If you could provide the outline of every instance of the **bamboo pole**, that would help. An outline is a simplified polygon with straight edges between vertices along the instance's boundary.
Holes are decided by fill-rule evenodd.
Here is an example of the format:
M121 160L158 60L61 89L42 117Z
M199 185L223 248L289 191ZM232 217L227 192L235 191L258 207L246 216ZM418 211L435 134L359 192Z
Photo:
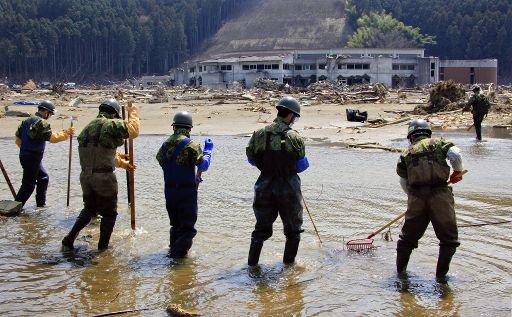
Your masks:
M131 226L132 230L135 230L135 204L134 183L134 170L133 170L129 172L129 196L130 206L131 222ZM128 141L129 145L129 159L130 165L134 167L134 154L133 139L131 138L130 137ZM130 113L128 113L128 121L130 118ZM128 102L128 103L131 108L131 102L132 101Z
M128 204L130 204L130 188L129 173L130 172L126 171L126 176L127 190ZM128 143L126 139L124 141L124 152L126 156L128 153ZM126 118L125 108L126 107L122 106L122 119L125 120Z
M69 207L70 203L70 184L71 174L72 154L72 147L73 135L71 135L70 138L69 147L68 166L67 188L67 201L66 206ZM71 121L70 126L72 129L73 125L73 117L71 117Z

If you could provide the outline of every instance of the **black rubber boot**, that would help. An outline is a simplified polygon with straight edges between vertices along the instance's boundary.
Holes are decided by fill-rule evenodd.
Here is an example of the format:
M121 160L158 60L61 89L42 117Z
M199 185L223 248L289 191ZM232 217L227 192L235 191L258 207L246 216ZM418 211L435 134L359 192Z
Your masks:
M256 241L252 240L250 246L250 248L248 258L248 265L250 266L254 266L258 264L261 251L263 246L263 242L259 241Z
M89 213L84 210L82 210L76 220L75 223L72 228L68 235L63 238L62 243L63 251L68 251L73 249L73 245L76 238L81 230L88 225L92 217Z
M286 241L284 253L283 258L283 263L288 264L294 263L297 254L300 241L299 239L287 239Z
M412 251L411 249L403 248L397 248L397 253L396 264L397 272L400 274L404 274L406 271L407 267Z
M98 244L98 249L100 250L104 250L108 249L109 241L115 225L116 219L116 217L106 216L104 216L101 221L100 226L100 236Z
M441 246L439 250L439 254L438 259L436 271L436 280L440 283L446 283L447 281L446 274L448 273L451 260L456 251L456 247L450 246Z

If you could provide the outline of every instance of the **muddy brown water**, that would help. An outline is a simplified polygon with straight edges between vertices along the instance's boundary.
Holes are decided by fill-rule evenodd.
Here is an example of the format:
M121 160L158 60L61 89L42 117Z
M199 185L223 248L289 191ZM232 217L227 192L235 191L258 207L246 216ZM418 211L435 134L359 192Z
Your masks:
M304 215L304 230L296 264L287 268L281 264L284 241L280 220L274 224L274 236L264 244L259 270L248 270L246 262L250 236L255 221L252 209L253 185L259 173L246 163L245 148L248 139L243 137L213 136L215 147L212 164L200 187L198 232L188 258L175 263L166 257L169 226L163 193L162 172L153 156L166 136L142 136L135 140L137 169L136 178L137 231L132 232L126 198L125 173L116 171L120 183L119 214L109 251L95 254L100 225L95 221L82 231L76 243L78 250L73 256L60 253L60 241L71 227L82 206L76 146L74 152L70 209L66 207L67 161L68 142L48 146L43 163L51 176L48 197L49 208L36 210L33 196L20 216L0 219L0 315L7 316L50 315L55 316L84 316L128 309L148 309L131 315L148 316L166 316L165 308L172 304L208 316L291 316L457 316L510 316L512 296L512 241L510 224L459 228L461 245L452 262L448 285L439 285L434 278L438 247L433 230L429 229L410 259L408 280L399 280L394 271L396 241L399 231L398 223L391 228L393 241L386 241L379 237L375 240L376 250L364 253L343 251L343 241L364 237L405 210L406 198L399 185L394 168L399 155L380 151L349 150L318 143L307 143L307 153L312 167L302 174L303 193L323 241L320 246L306 211ZM460 132L444 134L462 149L468 174L461 183L453 185L459 225L510 220L512 212L511 160L512 140L507 130L488 135L487 142L475 143L472 134ZM0 144L2 151L1 158L17 190L20 184L21 170L17 156L17 149L11 140L1 139ZM0 199L11 199L10 193L3 179L0 184ZM387 145L405 147L405 140L396 140Z

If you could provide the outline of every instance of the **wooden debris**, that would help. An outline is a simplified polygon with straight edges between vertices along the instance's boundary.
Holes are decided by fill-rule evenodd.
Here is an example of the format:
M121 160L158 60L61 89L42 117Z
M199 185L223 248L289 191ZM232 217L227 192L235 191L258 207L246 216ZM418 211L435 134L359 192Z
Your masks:
M188 311L182 308L180 305L176 304L172 304L167 307L166 312L167 312L169 316L176 317L196 317L201 316L198 312L192 311Z
M411 120L411 118L409 117L405 117L397 120L386 122L380 124L370 125L367 127L372 128L378 128L390 125L392 125L400 123Z
M403 150L402 149L384 146L377 143L373 143L367 142L369 143L364 143L350 144L346 145L350 148L372 149L376 149L383 150L391 152L400 152Z

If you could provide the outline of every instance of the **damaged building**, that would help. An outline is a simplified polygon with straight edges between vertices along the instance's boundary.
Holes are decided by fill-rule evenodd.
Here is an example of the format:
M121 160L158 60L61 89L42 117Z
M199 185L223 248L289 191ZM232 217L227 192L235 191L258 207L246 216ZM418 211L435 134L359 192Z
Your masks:
M424 56L425 50L420 48L404 49L362 48L363 49L346 48L342 49L251 52L225 54L219 57L185 63L185 68L172 70L171 75L177 83L187 84L195 86L206 86L213 89L229 89L234 85L251 88L256 79L261 78L273 80L279 83L288 84L295 86L305 86L318 81L329 79L348 84L382 83L388 87L412 87L436 82L440 80L440 68L443 62L438 57ZM485 81L496 83L497 63L489 69L485 62L486 71L481 71L478 66L472 68L474 73L485 73ZM448 70L445 65L445 72L441 74L445 76Z

